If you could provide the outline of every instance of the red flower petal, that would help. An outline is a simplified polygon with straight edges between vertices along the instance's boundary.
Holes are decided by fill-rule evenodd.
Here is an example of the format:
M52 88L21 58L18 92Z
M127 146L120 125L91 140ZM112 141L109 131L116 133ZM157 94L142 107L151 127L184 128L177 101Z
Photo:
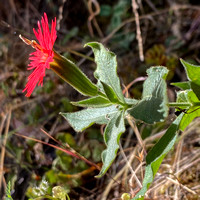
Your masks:
M53 62L54 53L53 50L53 46L55 42L57 36L56 33L56 17L53 21L52 19L51 31L51 33L49 29L48 20L46 13L44 13L44 17L42 17L41 24L38 20L38 30L33 29L35 35L39 43L38 45L35 41L34 46L36 50L36 51L30 54L29 58L30 62L28 69L29 70L35 69L34 70L30 75L29 74L28 81L23 92L27 92L26 96L29 97L32 93L37 84L42 86L43 84L43 79L45 75L45 70L50 68L50 62Z

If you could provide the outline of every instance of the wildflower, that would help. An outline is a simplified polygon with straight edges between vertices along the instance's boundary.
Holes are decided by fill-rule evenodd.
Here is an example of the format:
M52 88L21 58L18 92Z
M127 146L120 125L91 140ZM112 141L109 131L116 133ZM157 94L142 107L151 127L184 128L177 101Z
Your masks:
M30 40L20 35L19 36L27 45L31 45L36 51L30 54L29 58L30 62L28 70L35 70L28 76L28 81L23 92L27 91L26 96L29 98L37 84L43 86L43 79L45 75L45 70L50 69L56 73L60 77L69 84L82 94L89 96L96 96L97 94L101 94L101 92L98 92L97 86L91 82L83 72L72 62L55 51L53 50L53 46L57 36L56 33L56 17L52 22L51 29L51 33L49 30L48 19L46 13L44 13L44 17L42 17L41 24L38 20L38 30L33 29L34 33L36 37L39 42L39 45L35 40L30 41Z
M42 86L43 84L43 79L45 75L45 70L50 68L50 63L53 62L54 55L53 46L57 36L56 33L56 18L52 21L51 28L51 32L50 32L48 23L48 19L46 13L44 13L44 17L42 17L41 24L38 20L38 30L33 29L33 31L39 43L39 44L35 41L33 40L31 41L24 37L20 35L19 37L28 45L31 45L36 51L30 54L29 58L30 62L27 69L30 70L34 69L32 73L28 76L28 81L23 92L27 91L26 96L29 98L37 84Z

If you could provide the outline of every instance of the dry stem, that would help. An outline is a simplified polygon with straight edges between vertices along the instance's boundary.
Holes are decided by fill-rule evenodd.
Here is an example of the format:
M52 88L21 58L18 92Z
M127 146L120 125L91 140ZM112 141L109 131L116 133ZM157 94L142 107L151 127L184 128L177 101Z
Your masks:
M136 28L137 40L138 40L139 56L141 61L145 61L144 60L143 45L141 33L140 26L139 15L137 11L138 6L137 5L135 0L132 0L132 4L133 10L135 16Z

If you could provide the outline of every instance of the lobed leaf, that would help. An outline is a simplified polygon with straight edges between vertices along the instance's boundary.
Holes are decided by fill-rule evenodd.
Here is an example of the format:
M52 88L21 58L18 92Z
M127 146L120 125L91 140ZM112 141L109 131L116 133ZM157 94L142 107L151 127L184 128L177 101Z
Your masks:
M82 131L95 123L100 124L106 124L110 121L108 120L113 117L118 112L118 108L116 106L112 105L112 106L100 108L90 108L86 109L76 112L70 113L72 112L66 113L60 113L69 123L74 129L76 131Z
M168 109L167 102L168 104L167 93L167 88L165 80L168 73L168 71L165 67L159 66L157 67L153 67L147 70L148 77L145 81L143 85L143 91L142 100L141 100L135 105L130 109L127 112L135 118L142 121L146 123L152 124L156 122L160 122L164 120L167 117L168 113Z
M101 177L105 174L114 160L117 154L117 152L119 148L119 140L121 136L121 134L125 131L124 118L124 111L118 111L111 119L108 123L105 129L104 135L104 139L107 146L107 149L103 151L102 156L103 165L101 170L99 174L96 177L100 178Z
M98 79L99 83L100 86L103 81L104 85L104 90L106 85L107 86L106 89L110 88L108 87L112 88L112 89L117 97L118 101L122 103L125 103L123 94L121 89L120 82L119 78L117 74L117 66L116 55L106 49L105 48L102 44L95 42L90 42L92 43L88 43L84 46L90 46L93 50L95 58L95 61L97 65L97 68L94 74L97 79ZM111 99L110 96L109 99ZM101 89L103 88L102 86ZM109 94L111 93L106 93Z

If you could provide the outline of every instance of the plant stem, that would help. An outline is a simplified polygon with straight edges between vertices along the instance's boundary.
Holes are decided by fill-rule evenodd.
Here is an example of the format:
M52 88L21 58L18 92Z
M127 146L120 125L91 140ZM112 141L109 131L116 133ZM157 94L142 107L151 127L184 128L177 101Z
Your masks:
M172 102L168 103L169 108L170 107L174 107L187 106L189 107L194 106L200 106L200 102L191 102L193 103L185 102L177 102L179 103L175 102Z
M170 102L172 103L168 103L169 108L170 107L174 107L187 106L192 106L192 104L187 102L178 103L176 102Z
M134 121L134 118L132 116L128 115L127 118L127 120L129 124L134 131L140 145L144 151L145 156L147 154L145 148L145 146L142 139L138 129Z

